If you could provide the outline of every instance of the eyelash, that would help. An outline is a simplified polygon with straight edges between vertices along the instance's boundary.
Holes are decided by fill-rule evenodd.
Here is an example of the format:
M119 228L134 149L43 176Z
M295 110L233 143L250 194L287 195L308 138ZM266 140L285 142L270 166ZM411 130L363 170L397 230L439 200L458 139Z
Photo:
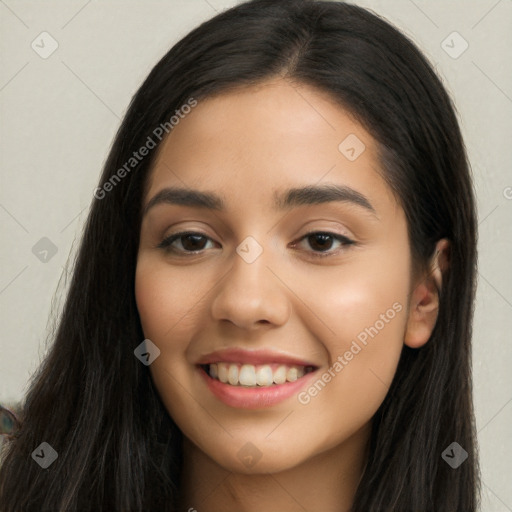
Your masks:
M199 232L189 231L183 231L171 235L160 242L157 247L167 252L178 253L183 252L171 247L171 244L182 237L188 235L196 235L211 240L211 238ZM300 242L309 237L315 235L326 235L335 239L345 246L355 245L356 242L343 235L326 231L312 231L307 233L297 241ZM337 255L341 249L334 252L317 252L313 251L312 253L315 258L324 258L330 256ZM197 251L183 251L188 255L196 255L205 250L201 249Z

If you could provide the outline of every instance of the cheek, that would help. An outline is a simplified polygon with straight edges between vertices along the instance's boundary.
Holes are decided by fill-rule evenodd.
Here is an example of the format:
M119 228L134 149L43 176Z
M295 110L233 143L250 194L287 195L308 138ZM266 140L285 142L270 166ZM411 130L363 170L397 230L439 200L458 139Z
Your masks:
M367 266L359 272L346 272L337 279L338 285L328 283L323 289L320 300L316 302L315 312L329 328L316 333L328 354L328 366L322 369L318 377L299 399L309 413L330 426L322 431L331 432L346 427L345 435L349 435L371 418L384 400L394 376L403 346L403 341L406 323L406 303L409 283L407 275L399 269L409 268L405 265L394 269Z
M196 415L201 417L201 410L193 410L197 404L194 400L190 401L190 395L182 390L191 388L190 375L190 367L187 363L187 351L191 338L196 330L201 328L201 322L205 322L206 314L202 307L207 292L213 285L194 275L191 269L189 273L183 269L171 269L169 264L144 255L138 260L135 279L135 291L137 307L145 337L153 341L160 348L160 355L149 367L154 383L169 413L175 420L181 418L180 427L189 432L195 429L194 424L189 422L189 417ZM183 411L187 411L183 420Z
M326 420L328 415L333 421L333 427L345 423L350 415L354 426L370 419L384 399L394 376L403 346L404 335L407 321L406 314L409 289L409 259L406 251L393 258L393 264L388 264L381 251L377 257L357 259L350 265L326 272L308 273L302 281L301 287L294 290L302 297L307 297L307 304L313 314L309 314L310 321L307 327L321 343L316 346L323 351L323 359L326 364L312 387L303 395L302 402L309 411L315 410ZM334 402L340 407L332 408Z
M158 344L162 344L172 351L179 350L179 340L186 339L191 327L197 328L197 321L204 321L205 315L201 308L202 300L210 287L204 279L200 279L197 272L180 270L172 271L169 265L147 257L138 260L135 279L135 292L138 311L145 336Z
M367 348L371 346L377 357L382 356L384 350L390 349L392 344L401 347L406 323L405 313L408 289L406 279L389 282L388 276L382 280L368 272L338 281L343 284L336 286L330 286L325 292L322 301L322 314L332 331L328 348L331 357L336 357L350 349L353 342L357 342L361 347ZM379 343L371 343L372 340L379 340Z

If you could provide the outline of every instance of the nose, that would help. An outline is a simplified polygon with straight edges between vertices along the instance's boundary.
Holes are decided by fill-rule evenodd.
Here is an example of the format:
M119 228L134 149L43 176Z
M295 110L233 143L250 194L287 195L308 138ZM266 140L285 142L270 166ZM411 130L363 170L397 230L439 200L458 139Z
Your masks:
M211 308L213 318L217 321L228 321L240 328L248 330L260 329L262 324L271 324L278 326L285 324L290 316L291 304L288 296L289 290L277 271L268 265L267 251L264 250L254 261L249 262L235 252L233 265L215 288L215 294Z

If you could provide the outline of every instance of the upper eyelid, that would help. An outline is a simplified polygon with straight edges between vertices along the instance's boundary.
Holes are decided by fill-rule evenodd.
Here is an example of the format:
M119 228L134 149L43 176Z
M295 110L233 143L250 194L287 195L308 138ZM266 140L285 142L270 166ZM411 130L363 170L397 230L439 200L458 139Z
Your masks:
M312 229L301 235L298 239L301 239L309 235L318 234L326 234L353 240L353 238L349 235L341 233L338 233L329 229ZM163 238L163 240L167 240L173 237L183 236L188 235L199 235L212 240L214 238L201 231L196 231L193 229L186 229L184 230L175 232L168 235Z

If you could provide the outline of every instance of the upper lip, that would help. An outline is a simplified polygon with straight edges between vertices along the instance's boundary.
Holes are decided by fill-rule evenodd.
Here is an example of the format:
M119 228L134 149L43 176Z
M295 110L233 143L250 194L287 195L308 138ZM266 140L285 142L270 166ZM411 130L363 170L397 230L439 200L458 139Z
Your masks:
M197 362L198 365L210 364L220 362L227 362L258 365L259 364L269 364L274 363L292 366L308 366L317 367L314 364L306 360L290 355L266 349L254 350L250 350L239 348L229 348L212 352L200 358Z

